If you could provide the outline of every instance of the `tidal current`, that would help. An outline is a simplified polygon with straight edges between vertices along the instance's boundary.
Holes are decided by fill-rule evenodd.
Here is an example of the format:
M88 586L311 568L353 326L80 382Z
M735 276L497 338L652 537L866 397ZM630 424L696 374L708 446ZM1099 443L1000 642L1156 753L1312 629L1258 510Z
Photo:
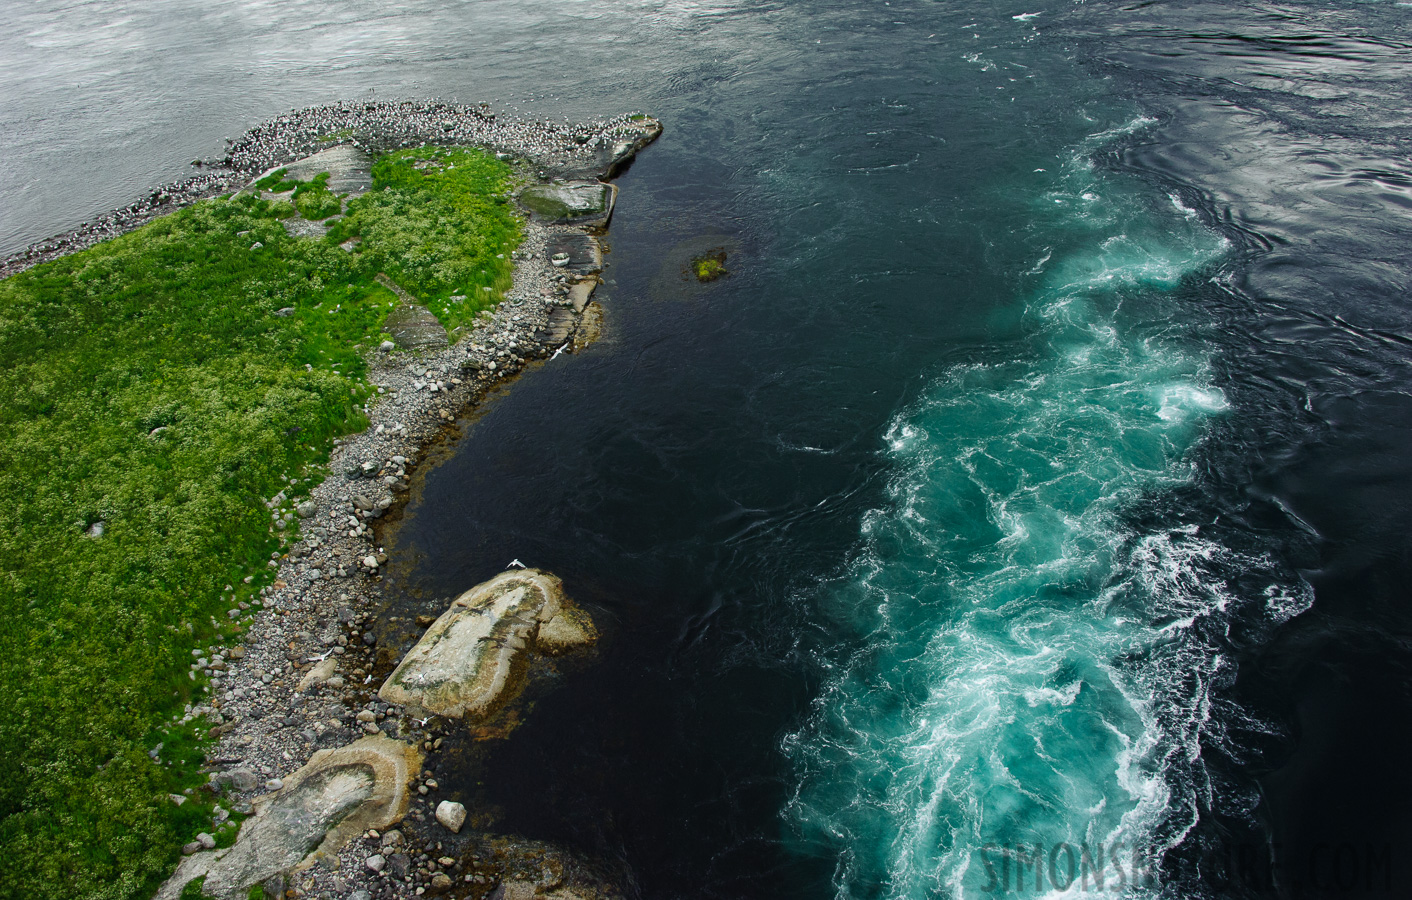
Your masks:
M1407 248L1412 246L1412 6L1394 3L1187 4L883 2L480 2L204 4L35 3L0 11L0 249L11 251L180 175L190 158L218 154L221 137L292 106L375 95L491 100L505 113L577 117L638 109L660 117L667 131L621 178L602 299L608 325L597 345L536 367L469 420L423 479L394 540L391 592L400 611L428 612L517 559L554 571L605 627L602 657L537 689L523 724L483 758L449 754L438 777L509 831L568 844L617 865L641 897L964 898L1000 895L1202 897L1404 896L1412 879L1412 784L1404 759L1412 718L1408 532L1412 522L1412 331ZM725 248L729 277L703 286L684 277L692 252Z

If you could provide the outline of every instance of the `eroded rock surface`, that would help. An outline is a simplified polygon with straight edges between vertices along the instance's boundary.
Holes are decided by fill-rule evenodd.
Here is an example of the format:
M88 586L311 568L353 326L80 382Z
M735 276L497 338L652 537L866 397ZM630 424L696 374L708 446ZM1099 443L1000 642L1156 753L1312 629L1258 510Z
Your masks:
M254 801L255 815L243 824L236 844L230 848L198 853L185 859L153 900L176 900L188 882L205 876L204 893L219 900L245 898L250 888L272 877L308 867L341 849L350 840L370 828L383 828L403 818L410 802L408 782L420 769L422 757L417 748L380 736L367 737L347 746L315 753L306 765L287 778L283 789Z
M546 222L560 224L606 224L611 215L616 195L616 186L596 181L586 181L531 185L519 194L519 203Z
M483 718L491 714L509 696L523 665L523 651L535 649L542 629L553 637L556 653L568 648L563 636L581 632L577 646L592 642L593 636L572 623L563 628L563 614L571 607L556 576L533 569L508 571L462 594L428 629L383 685L378 695L384 700L426 713L450 717ZM587 619L581 611L573 610L575 624Z

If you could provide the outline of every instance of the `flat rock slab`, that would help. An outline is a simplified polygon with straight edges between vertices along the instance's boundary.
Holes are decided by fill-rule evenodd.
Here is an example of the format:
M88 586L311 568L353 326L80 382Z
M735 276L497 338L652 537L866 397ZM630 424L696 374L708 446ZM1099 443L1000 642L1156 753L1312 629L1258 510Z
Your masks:
M331 173L326 186L335 194L347 193L351 196L359 196L372 188L372 158L362 151L347 145L339 145L288 164L286 178L308 181L325 171Z
M518 198L520 203L543 221L556 224L605 225L611 215L616 195L616 186L595 181L584 181L534 185L524 188Z
M255 800L255 815L243 824L236 843L230 848L198 853L185 859L154 896L154 900L177 900L186 884L204 876L204 893L219 900L244 900L252 887L272 877L306 868L337 853L348 841L370 828L382 829L404 818L410 803L409 780L420 772L422 757L417 748L377 734L344 747L316 752L306 765L288 777L282 790Z
M509 571L462 594L427 630L382 686L378 696L387 702L405 706L418 715L426 714L477 719L488 717L512 694L525 663L523 651L535 648L541 626L554 621L569 605L558 578L534 569ZM588 632L580 643L591 643L597 634ZM564 629L554 629L555 641L562 641ZM578 615L573 624L581 627L586 616ZM554 653L564 649L556 642Z
M437 318L426 308L420 305L404 304L395 308L389 313L385 322L384 329L391 334L398 347L404 349L418 349L427 347L444 348L448 343L448 334Z
M596 238L590 235L578 232L556 234L549 239L546 245L546 256L550 259L561 253L568 255L569 261L567 265L559 268L560 271L581 275L592 275L601 272L603 266L601 246Z

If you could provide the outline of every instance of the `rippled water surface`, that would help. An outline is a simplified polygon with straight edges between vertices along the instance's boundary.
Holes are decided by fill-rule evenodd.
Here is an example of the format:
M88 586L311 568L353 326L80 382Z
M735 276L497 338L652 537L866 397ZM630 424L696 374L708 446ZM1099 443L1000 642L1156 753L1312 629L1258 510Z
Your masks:
M443 96L559 118L642 109L662 118L667 133L626 172L610 237L605 337L583 354L539 365L475 417L426 478L396 538L393 580L401 608L424 611L518 559L553 570L605 627L603 655L538 698L525 724L478 765L456 764L440 780L498 813L498 826L622 862L642 897L972 897L1067 892L1068 860L1099 852L1109 893L1175 897L1404 895L1412 879L1412 779L1407 773L1412 496L1409 249L1412 244L1412 8L1404 4L729 2L199 3L33 3L0 11L0 248L10 250L137 196L250 124L294 106L356 97ZM706 286L683 280L684 259L705 247L727 247L730 277Z

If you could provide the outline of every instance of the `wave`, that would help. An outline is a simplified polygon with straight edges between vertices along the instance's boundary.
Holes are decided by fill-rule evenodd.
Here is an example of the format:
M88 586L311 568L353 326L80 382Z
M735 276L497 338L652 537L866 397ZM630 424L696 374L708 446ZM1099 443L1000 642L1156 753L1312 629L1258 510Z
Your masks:
M1193 828L1206 786L1200 741L1211 720L1215 689L1232 674L1224 640L1236 615L1280 621L1308 608L1309 593L1266 558L1225 548L1193 523L1146 525L1164 495L1196 478L1191 459L1211 419L1229 412L1203 349L1187 335L1202 315L1182 286L1225 253L1225 243L1196 220L1095 171L1088 161L1097 146L1152 124L1137 119L1093 137L1075 150L1036 214L1057 235L1030 271L1038 280L1026 298L1021 349L949 369L890 424L884 449L894 466L888 505L865 516L860 554L824 602L860 636L851 651L823 660L828 676L806 725L783 741L799 777L787 814L810 851L834 856L838 897L965 897L995 894L998 878L1023 878L1030 894L1059 896L1094 890L1088 874L1128 893L1158 892L1162 859ZM1252 597L1230 585L1231 572L1267 574L1265 594Z

